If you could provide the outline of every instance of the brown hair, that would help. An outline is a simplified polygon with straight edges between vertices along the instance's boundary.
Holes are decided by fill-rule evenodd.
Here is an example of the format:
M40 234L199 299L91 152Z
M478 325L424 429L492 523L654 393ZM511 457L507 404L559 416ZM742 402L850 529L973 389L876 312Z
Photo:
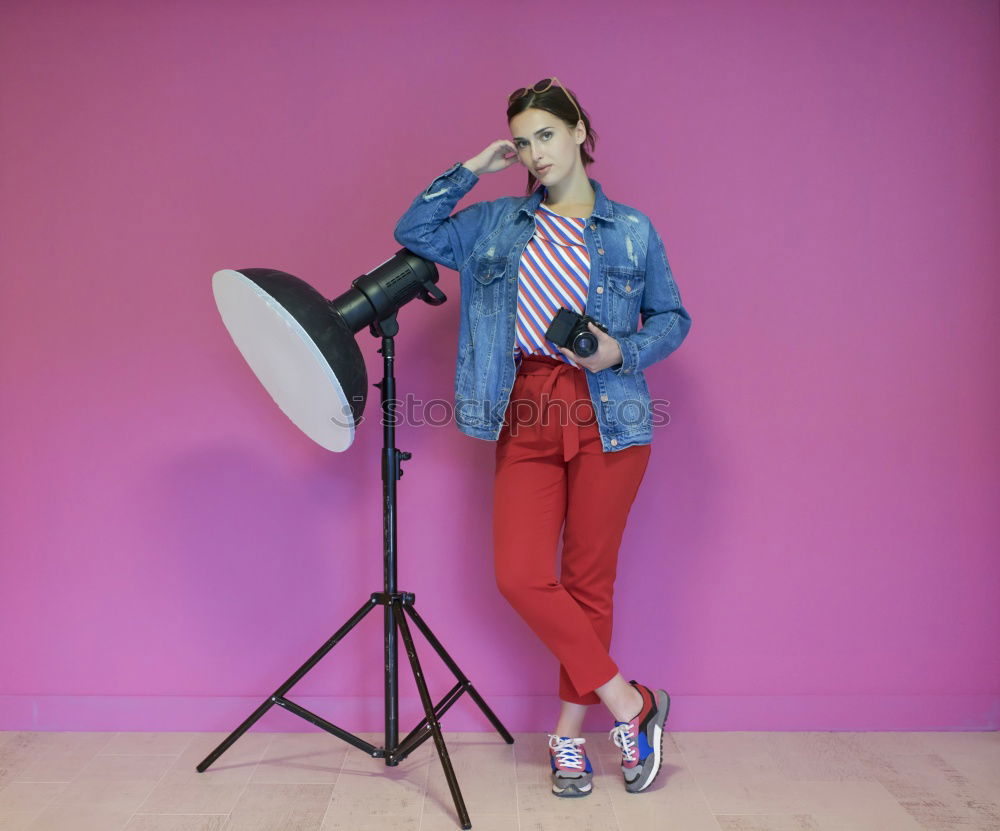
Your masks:
M594 160L590 152L594 149L598 137L591 125L589 116L570 89L553 84L542 93L529 89L526 93L515 99L509 104L506 112L508 122L516 115L530 108L544 110L556 116L565 122L571 130L575 129L578 120L583 120L587 136L580 147L581 161L585 167L591 164ZM527 183L526 194L530 196L538 184L536 177L529 170ZM540 81L534 87L544 86L546 82ZM576 109L579 108L579 117Z

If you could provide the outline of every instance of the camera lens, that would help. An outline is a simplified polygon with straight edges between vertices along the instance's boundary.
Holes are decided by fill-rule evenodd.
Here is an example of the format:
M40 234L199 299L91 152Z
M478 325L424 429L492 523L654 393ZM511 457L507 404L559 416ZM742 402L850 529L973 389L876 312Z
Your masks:
M574 339L572 345L572 350L581 357L588 357L596 352L598 345L596 336L588 331L577 335Z

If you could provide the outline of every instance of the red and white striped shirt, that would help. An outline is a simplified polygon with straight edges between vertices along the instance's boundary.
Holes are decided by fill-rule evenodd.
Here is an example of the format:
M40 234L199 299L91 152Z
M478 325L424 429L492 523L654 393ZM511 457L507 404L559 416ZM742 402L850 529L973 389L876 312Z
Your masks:
M584 239L584 228L588 219L560 216L541 204L535 215L536 230L523 251L519 266L515 351L516 358L526 354L546 355L570 362L544 335L559 307L566 307L581 314L585 311L590 275L590 258Z

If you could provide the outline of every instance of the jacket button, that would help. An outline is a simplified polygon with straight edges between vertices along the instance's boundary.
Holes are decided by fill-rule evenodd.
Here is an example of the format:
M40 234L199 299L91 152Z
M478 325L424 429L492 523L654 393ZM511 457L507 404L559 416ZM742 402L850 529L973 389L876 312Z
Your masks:
M596 293L601 294L603 293L603 288L602 286L598 286L596 289Z
M598 253L602 255L605 253L603 248L599 248L598 251Z
M596 229L596 225L595 223L591 223L590 227L592 228L590 229Z
M631 291L631 287L630 284L626 284L624 288L625 288L626 291Z
M618 443L616 439L612 439L609 443L613 446L617 446Z
M607 402L608 398L607 394L601 394L600 399L603 402Z

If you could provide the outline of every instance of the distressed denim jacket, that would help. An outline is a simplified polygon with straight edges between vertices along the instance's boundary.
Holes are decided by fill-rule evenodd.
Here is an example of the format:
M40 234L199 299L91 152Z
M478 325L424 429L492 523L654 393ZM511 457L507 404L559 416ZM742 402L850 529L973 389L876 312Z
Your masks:
M432 181L399 220L393 234L398 243L419 256L459 272L461 298L459 335L455 381L455 416L459 429L467 435L493 441L499 437L516 375L515 328L520 256L535 231L535 212L543 196L541 187L528 197L509 197L473 204L451 215L459 200L472 189L480 177L459 163ZM604 451L614 452L632 445L652 443L652 407L643 369L673 353L687 335L691 322L671 273L662 240L644 213L607 198L598 182L589 178L597 200L583 232L592 265L585 313L604 324L620 345L623 361L619 366L595 372L585 371Z

